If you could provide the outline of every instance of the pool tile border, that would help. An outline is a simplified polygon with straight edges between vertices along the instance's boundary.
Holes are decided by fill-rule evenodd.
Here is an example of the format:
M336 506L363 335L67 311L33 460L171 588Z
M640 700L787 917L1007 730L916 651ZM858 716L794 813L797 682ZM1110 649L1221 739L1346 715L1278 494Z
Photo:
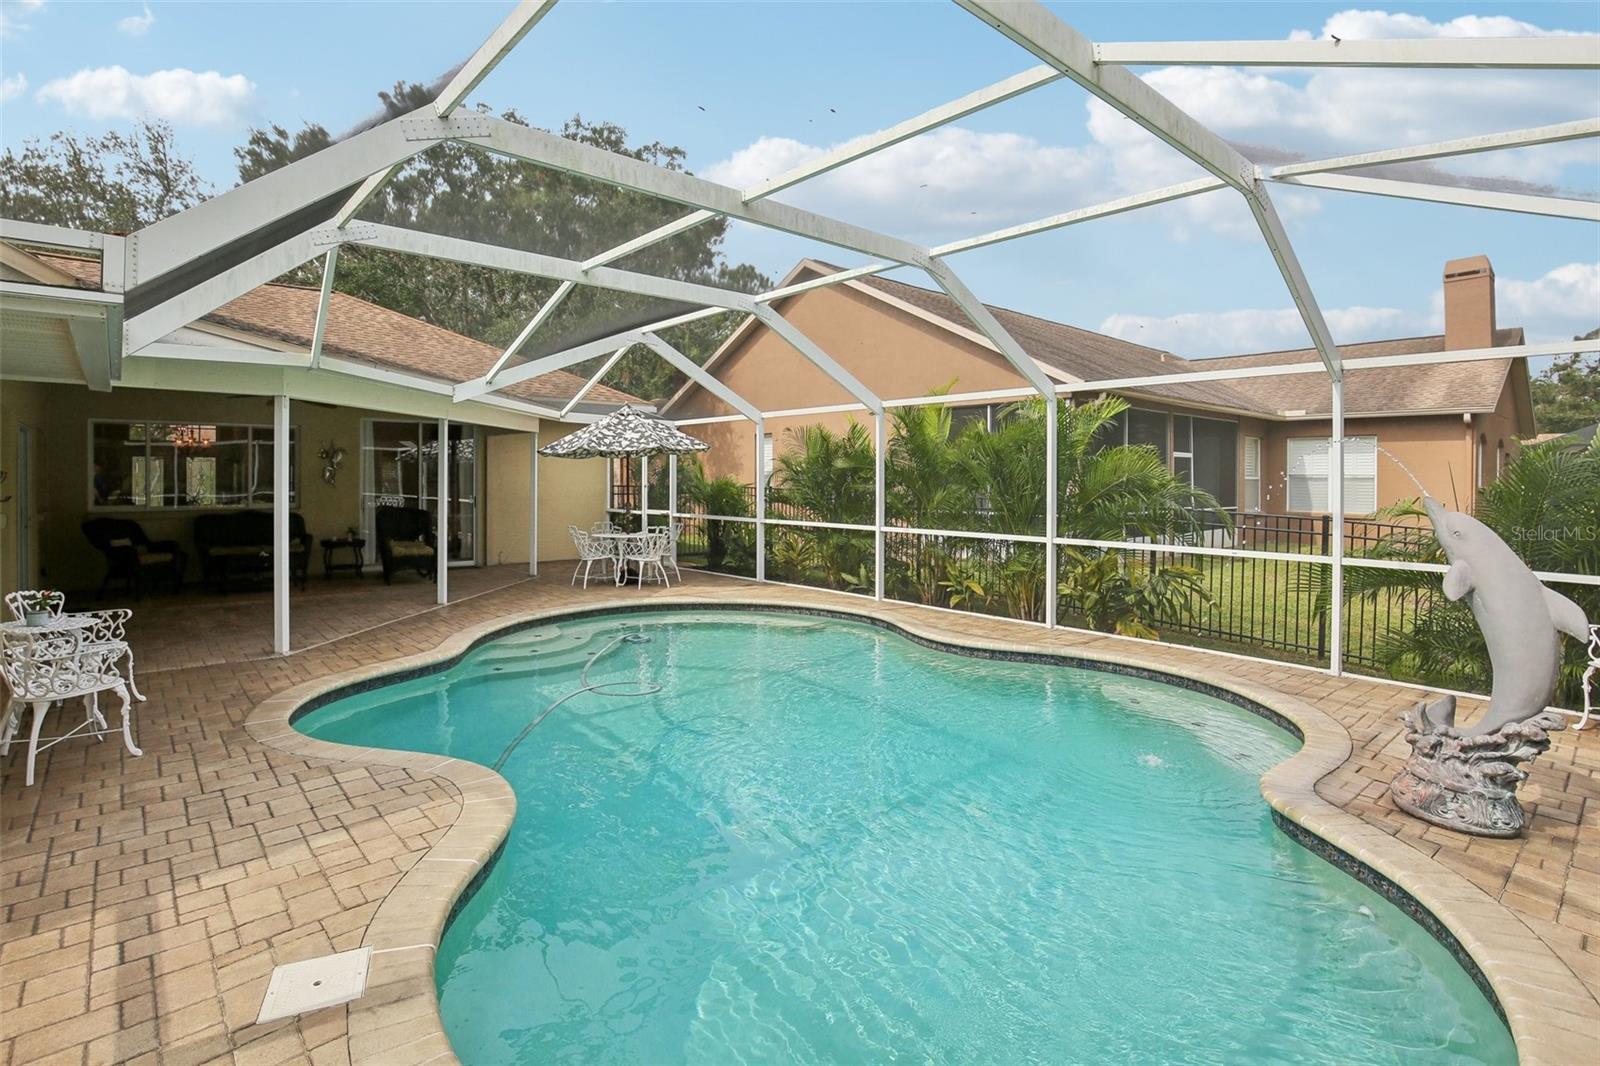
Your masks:
M1151 679L1218 698L1259 715L1302 740L1300 750L1262 776L1261 791L1284 833L1388 898L1449 949L1510 1028L1523 1066L1565 1066L1592 1056L1600 1026L1600 1005L1564 962L1511 911L1471 882L1316 794L1315 784L1351 757L1351 737L1337 721L1309 704L1267 687L1226 676L1211 666L1181 674L1147 654L1107 642L1085 651L1033 642L982 640L919 618L881 616L870 607L839 603L824 606L672 593L640 603L513 613L466 628L427 652L325 676L287 689L257 704L244 727L257 742L307 758L406 768L445 779L460 797L461 812L437 844L401 878L373 915L363 943L375 948L366 996L348 1005L351 1066L392 1063L400 1046L412 1063L458 1062L444 1032L435 989L434 955L446 928L485 878L503 846L516 812L515 795L502 777L487 768L450 757L330 743L301 734L291 723L306 713L344 696L447 670L488 640L563 620L680 610L747 611L809 615L872 624L926 647L977 657L1048 664ZM896 605L896 615L915 610L914 605Z

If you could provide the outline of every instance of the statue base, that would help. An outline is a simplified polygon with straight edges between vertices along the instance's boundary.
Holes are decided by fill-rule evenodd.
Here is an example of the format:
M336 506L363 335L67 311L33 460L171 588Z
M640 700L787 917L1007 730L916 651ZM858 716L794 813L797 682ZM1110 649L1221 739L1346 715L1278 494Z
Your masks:
M1391 782L1390 793L1399 808L1424 821L1467 834L1503 838L1520 836L1527 822L1515 790L1528 775L1518 764L1531 761L1550 747L1549 734L1565 728L1565 718L1547 711L1505 726L1493 733L1476 736L1454 736L1453 713L1435 717L1425 700L1403 714L1412 751L1401 773Z

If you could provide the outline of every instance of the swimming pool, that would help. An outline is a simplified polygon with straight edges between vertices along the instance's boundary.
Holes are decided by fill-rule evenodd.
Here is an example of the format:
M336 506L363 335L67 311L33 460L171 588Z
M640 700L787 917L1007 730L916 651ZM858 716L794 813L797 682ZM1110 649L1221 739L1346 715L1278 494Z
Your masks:
M500 858L456 915L437 954L436 974L445 1026L463 1062L1138 1062L1514 1062L1511 1038L1488 1002L1448 952L1390 903L1279 833L1258 790L1258 777L1297 747L1283 730L1229 703L1159 682L1055 665L988 660L927 648L870 625L766 613L661 611L562 621L494 639L448 670L340 699L298 718L296 728L328 741L443 753L495 767L516 789L519 811Z

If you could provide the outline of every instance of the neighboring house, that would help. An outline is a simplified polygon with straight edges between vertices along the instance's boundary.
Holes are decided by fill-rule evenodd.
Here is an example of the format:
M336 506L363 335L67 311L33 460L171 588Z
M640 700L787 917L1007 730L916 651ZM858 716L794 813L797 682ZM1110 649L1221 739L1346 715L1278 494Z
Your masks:
M1526 359L1508 358L1449 364L1357 370L1346 373L1346 513L1363 515L1418 493L1402 463L1432 495L1470 508L1480 487L1493 481L1534 428ZM1327 512L1327 440L1331 432L1331 393L1327 375L1316 373L1148 386L1117 391L1134 405L1121 428L1122 440L1155 446L1175 470L1234 510L1297 515ZM1023 386L1023 380L944 293L870 276L805 292L776 304L776 309L882 398L909 398L943 390L962 394ZM1050 378L1064 383L1154 376L1233 366L1285 366L1319 361L1312 348L1196 360L994 306L994 314ZM847 403L850 397L767 328L752 320L727 340L706 368L764 412ZM1444 276L1445 333L1340 346L1343 358L1519 345L1522 329L1496 327L1493 271L1486 256L1448 262ZM747 423L712 423L692 429L713 445L705 459L709 474L752 479L756 444ZM862 414L768 419L764 468L787 446L788 430L817 422L839 429ZM691 383L664 405L664 414L683 419L731 413L722 402ZM808 259L791 271L784 285L834 273L838 267ZM1004 405L957 408L961 417L992 421Z
M457 566L528 561L531 432L548 442L577 427L537 413L560 408L583 387L584 380L562 370L505 388L503 397L452 404L449 387L487 372L501 349L342 293L332 294L320 371L307 371L319 291L274 283L255 288L140 354L122 359L120 379L107 391L87 388L85 346L107 343L103 321L89 329L53 310L52 290L98 290L98 260L32 252L0 242L0 280L17 283L6 294L0 362L0 465L15 474L5 483L0 581L6 588L42 583L71 590L93 589L101 579L102 561L78 531L82 520L102 513L133 518L152 539L175 539L192 550L193 519L202 512L271 508L271 394L289 391L293 448L292 504L316 538L341 536L352 527L366 535L368 564L374 563L373 510L383 504L435 509L438 419L450 419L449 557ZM605 464L596 460L540 463L540 558L570 558L569 521L585 525L603 515ZM575 410L594 414L636 399L598 385ZM343 451L343 464L326 476L323 449Z

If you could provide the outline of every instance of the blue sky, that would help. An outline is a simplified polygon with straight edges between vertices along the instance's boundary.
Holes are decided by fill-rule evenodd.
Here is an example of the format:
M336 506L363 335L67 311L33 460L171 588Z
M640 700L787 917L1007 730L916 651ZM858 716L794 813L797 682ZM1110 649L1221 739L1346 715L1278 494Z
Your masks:
M683 145L691 170L738 186L752 183L822 150L1034 65L1036 60L953 5L940 3L806 4L568 3L546 18L473 97L551 127L575 113L624 124L634 137ZM336 133L372 111L376 92L400 79L427 81L467 56L510 4L68 3L4 0L0 64L4 145L68 128L91 133L126 126L141 112L166 115L214 185L233 184L232 150L251 124L319 121ZM954 257L951 262L984 299L1195 356L1305 344L1283 285L1236 196L1225 192ZM1067 84L1056 84L785 193L779 198L932 244L1182 180L1198 171ZM1600 241L1592 224L1299 189L1274 189L1281 211L1338 341L1436 330L1441 267L1447 258L1486 252L1500 275L1501 324L1523 324L1533 339L1558 339L1600 324ZM1191 68L1141 73L1233 142L1310 158L1600 115L1600 78L1591 73L1488 71L1250 71ZM1475 35L1600 31L1600 4L1410 4L1375 9L1316 3L1055 4L1078 29L1101 40ZM1467 158L1444 165L1453 174L1506 178L1585 197L1600 192L1600 142L1586 141ZM778 277L803 254L851 265L860 257L736 225L727 250Z

